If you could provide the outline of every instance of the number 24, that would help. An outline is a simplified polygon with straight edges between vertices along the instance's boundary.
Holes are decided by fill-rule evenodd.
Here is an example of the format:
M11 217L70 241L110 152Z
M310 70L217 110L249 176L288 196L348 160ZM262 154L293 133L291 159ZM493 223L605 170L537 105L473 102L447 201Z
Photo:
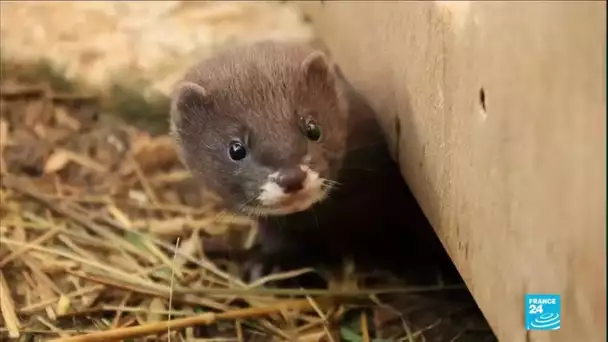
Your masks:
M532 314L538 313L542 314L543 312L543 308L542 304L538 305L533 304L529 305L529 313Z

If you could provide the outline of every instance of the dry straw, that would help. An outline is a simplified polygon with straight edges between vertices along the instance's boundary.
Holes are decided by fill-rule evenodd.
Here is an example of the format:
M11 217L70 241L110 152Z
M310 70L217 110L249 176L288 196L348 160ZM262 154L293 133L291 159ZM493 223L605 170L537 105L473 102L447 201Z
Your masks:
M354 282L330 289L275 289L266 287L274 281L296 277L316 270L304 269L268 276L250 284L241 280L243 264L230 257L245 252L255 226L249 219L233 217L215 210L214 201L198 191L176 157L171 140L166 136L152 137L128 125L112 120L97 120L94 98L72 94L56 94L47 86L25 86L3 80L0 111L0 170L1 174L0 201L0 306L2 317L0 336L46 339L52 337L59 341L103 341L157 335L159 340L193 340L198 336L231 338L238 341L272 338L283 340L333 341L340 327L336 325L349 311L349 307L362 305L361 299L372 299L381 294L400 294L447 290L460 287L437 286L420 288L359 289ZM390 321L397 322L392 337L407 340L416 334L394 309ZM377 335L381 324L364 315L357 319L363 341L370 340L373 325ZM387 304L372 304L377 312L387 311Z

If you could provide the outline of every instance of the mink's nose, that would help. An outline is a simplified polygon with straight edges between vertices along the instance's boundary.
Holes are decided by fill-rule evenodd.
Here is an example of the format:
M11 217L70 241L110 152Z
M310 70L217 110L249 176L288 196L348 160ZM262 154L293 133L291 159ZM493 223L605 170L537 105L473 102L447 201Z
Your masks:
M292 193L298 191L302 189L304 184L303 184L306 177L306 173L299 168L290 168L279 171L279 176L277 182L278 185L281 186L286 193Z

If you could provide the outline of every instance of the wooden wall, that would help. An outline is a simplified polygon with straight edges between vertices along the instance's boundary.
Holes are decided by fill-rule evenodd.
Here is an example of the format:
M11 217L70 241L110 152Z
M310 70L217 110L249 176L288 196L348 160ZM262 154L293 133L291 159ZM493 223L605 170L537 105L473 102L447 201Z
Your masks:
M299 4L309 14L320 37L357 88L365 94L382 119L405 177L467 283L477 302L501 341L587 341L606 341L606 66L605 2L441 2L358 2L304 1ZM524 327L524 294L532 292L561 294L562 308L561 330L527 333Z

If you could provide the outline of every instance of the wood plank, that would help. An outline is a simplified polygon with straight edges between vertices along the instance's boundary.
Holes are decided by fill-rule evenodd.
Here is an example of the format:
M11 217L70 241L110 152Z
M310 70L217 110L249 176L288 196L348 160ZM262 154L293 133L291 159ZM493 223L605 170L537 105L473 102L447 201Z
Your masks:
M354 2L304 1L299 4L311 18L320 37L340 64L345 74L369 100L381 118L405 177L471 290L477 302L501 341L606 341L606 66L605 2ZM563 318L560 331L526 332L524 325L524 294L536 292L560 294Z

